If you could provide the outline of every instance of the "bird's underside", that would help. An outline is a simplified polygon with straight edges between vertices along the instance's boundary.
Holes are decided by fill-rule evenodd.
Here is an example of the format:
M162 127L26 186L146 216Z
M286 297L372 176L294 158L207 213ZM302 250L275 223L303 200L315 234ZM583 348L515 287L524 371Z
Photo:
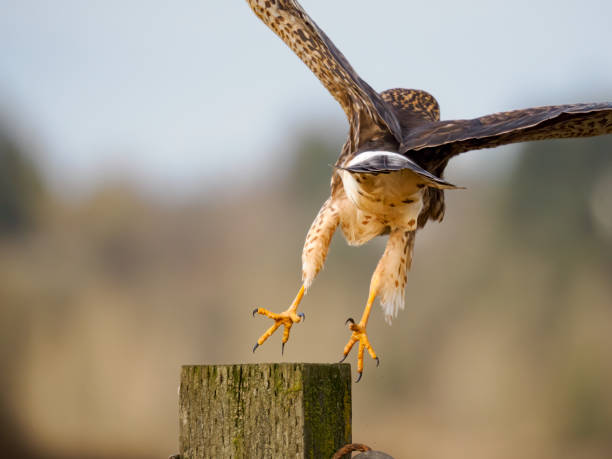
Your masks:
M256 15L281 38L306 64L341 105L349 121L349 134L333 171L330 197L322 206L307 234L302 256L302 284L294 301L286 311L277 315L259 307L254 312L273 318L274 324L258 340L254 350L278 328L284 325L283 348L288 339L292 325L303 320L305 315L296 312L300 302L324 263L333 234L339 225L349 245L360 245L379 235L389 235L387 245L372 276L366 306L360 321L347 320L352 333L343 353L345 359L355 343L359 342L357 371L361 379L364 350L379 362L367 336L366 327L374 300L378 297L388 322L403 308L406 273L410 267L416 232L430 220L442 220L444 213L444 190L458 188L442 178L447 163L455 155L472 150L531 140L594 136L612 133L612 103L579 104L541 107L504 112L469 120L440 121L438 102L425 91L397 88L378 93L360 78L342 54L295 0L247 0Z

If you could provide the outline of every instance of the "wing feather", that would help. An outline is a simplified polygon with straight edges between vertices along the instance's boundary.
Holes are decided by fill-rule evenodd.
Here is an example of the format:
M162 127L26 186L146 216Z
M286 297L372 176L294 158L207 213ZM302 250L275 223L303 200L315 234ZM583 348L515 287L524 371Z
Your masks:
M539 107L498 113L469 120L456 120L436 122L406 130L401 150L429 170L448 161L452 156L471 150L494 147L510 143L557 138L587 137L612 133L612 103L595 103Z
M361 79L341 53L326 35L306 13L296 0L247 0L254 13L288 45L318 78L342 107L349 121L351 130L349 138L353 142L350 149L353 153L358 147L373 136L389 133L400 143L402 139L401 127L395 113L371 87Z

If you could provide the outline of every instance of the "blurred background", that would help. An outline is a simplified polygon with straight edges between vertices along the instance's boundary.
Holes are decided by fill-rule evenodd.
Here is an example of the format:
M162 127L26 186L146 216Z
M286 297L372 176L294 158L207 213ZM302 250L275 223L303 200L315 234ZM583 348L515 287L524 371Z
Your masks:
M0 0L0 452L0 456L30 458L161 458L177 451L177 387L181 364L281 361L279 334L251 355L252 344L270 323L250 316L254 306L285 310L300 285L300 254L307 228L329 192L330 171L348 130L342 111L302 63L252 13L244 1ZM354 439L401 458L609 458L612 454L612 142L612 137L533 143L465 154L451 163L445 176L468 189L447 193L447 212L444 224L431 224L418 235L413 267L408 279L406 308L389 328L376 308L368 334L381 359L380 369L367 359L363 381L353 389ZM535 105L612 100L612 3L602 0L385 2L303 0L303 4L360 73L377 91L399 86L425 89L439 98L443 119L464 118ZM382 238L358 249L348 247L337 233L325 268L301 305L309 320L293 328L284 361L335 362L350 335L343 322L362 313L371 275L386 241Z

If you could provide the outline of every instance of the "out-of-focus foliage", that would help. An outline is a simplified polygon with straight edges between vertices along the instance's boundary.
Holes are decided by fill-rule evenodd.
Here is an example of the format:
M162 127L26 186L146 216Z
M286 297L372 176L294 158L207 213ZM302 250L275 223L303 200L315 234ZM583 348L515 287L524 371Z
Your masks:
M304 130L296 141L291 171L288 175L287 191L298 200L298 204L305 208L316 208L326 199L329 194L330 177L339 152L345 139L341 134L345 126L341 125L338 129L339 136L331 136L328 130L322 127L313 126Z
M0 234L14 234L28 230L34 225L43 192L41 180L31 161L16 141L3 126L0 126Z
M604 192L605 186L609 192L612 178L612 144L607 136L584 139L559 140L541 143L526 144L516 171L508 185L512 192L509 196L508 216L515 224L517 239L532 244L532 248L547 251L547 255L566 263L576 262L576 257L592 256L591 252L601 255L612 256L612 228L609 224L612 217L612 200L610 195Z
M610 293L612 274L612 141L608 136L587 139L559 140L525 145L516 169L509 182L504 219L508 227L512 227L513 245L520 255L524 250L529 258L535 256L547 262L547 278L540 280L548 298L531 311L525 333L532 352L544 362L567 356L565 373L550 390L556 393L564 416L562 432L572 441L589 442L596 438L612 438L612 406L609 391L610 366L599 360L603 349L600 339L612 330L599 330L610 325L609 316L612 312L612 297ZM571 343L571 334L583 334L584 341ZM597 323L598 313L607 316L603 325ZM578 324L591 314L593 323ZM590 332L586 330L578 331L578 327L592 328ZM607 291L609 296L597 298Z
M308 226L328 192L330 169L342 141L308 130L292 151L294 161L284 180L266 180L246 193L229 195L221 188L191 200L163 204L134 190L129 184L112 183L88 197L68 204L57 197L44 213L35 214L37 207L24 204L24 222L37 222L27 238L0 239L0 417L18 430L7 437L18 446L25 444L40 457L160 457L176 452L178 371L181 364L280 361L280 336L274 336L253 355L252 344L269 323L250 314L254 305L283 310L299 288L301 247ZM389 329L377 308L369 324L370 339L382 361L379 369L368 359L362 382L354 387L354 439L399 457L544 458L607 458L612 454L612 359L612 297L610 253L610 153L612 138L536 144L526 147L510 177L497 183L466 183L468 190L447 193L448 209L444 224L430 224L418 235L414 263L408 279L406 308ZM383 249L383 238L355 250L336 235L325 267L302 304L309 320L293 328L284 359L329 362L338 360L349 335L343 320L361 315L372 272Z

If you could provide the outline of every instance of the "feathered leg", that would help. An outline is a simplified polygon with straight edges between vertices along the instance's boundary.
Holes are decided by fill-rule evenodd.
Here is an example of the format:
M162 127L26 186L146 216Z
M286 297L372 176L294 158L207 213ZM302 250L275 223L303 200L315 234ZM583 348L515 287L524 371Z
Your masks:
M359 341L357 369L359 375L356 382L360 380L362 375L364 350L367 349L371 357L379 363L379 359L369 341L366 328L372 306L376 297L381 296L381 304L385 312L386 319L390 323L390 318L397 314L398 309L403 309L404 297L404 290L406 279L406 272L411 263L415 232L396 229L391 232L385 251L378 264L372 276L368 298L363 314L359 323L355 323L352 318L346 319L352 334L344 349L342 362L348 355L355 343Z
M253 311L253 315L258 314L264 315L276 321L265 333L261 335L254 347L253 352L262 344L283 324L284 330L282 341L282 351L289 338L292 324L305 320L305 313L297 313L297 309L304 295L323 266L333 234L339 223L339 212L334 203L331 196L323 205L308 232L302 255L302 275L303 283L290 307L285 311L279 314L273 313L263 308L257 308Z

